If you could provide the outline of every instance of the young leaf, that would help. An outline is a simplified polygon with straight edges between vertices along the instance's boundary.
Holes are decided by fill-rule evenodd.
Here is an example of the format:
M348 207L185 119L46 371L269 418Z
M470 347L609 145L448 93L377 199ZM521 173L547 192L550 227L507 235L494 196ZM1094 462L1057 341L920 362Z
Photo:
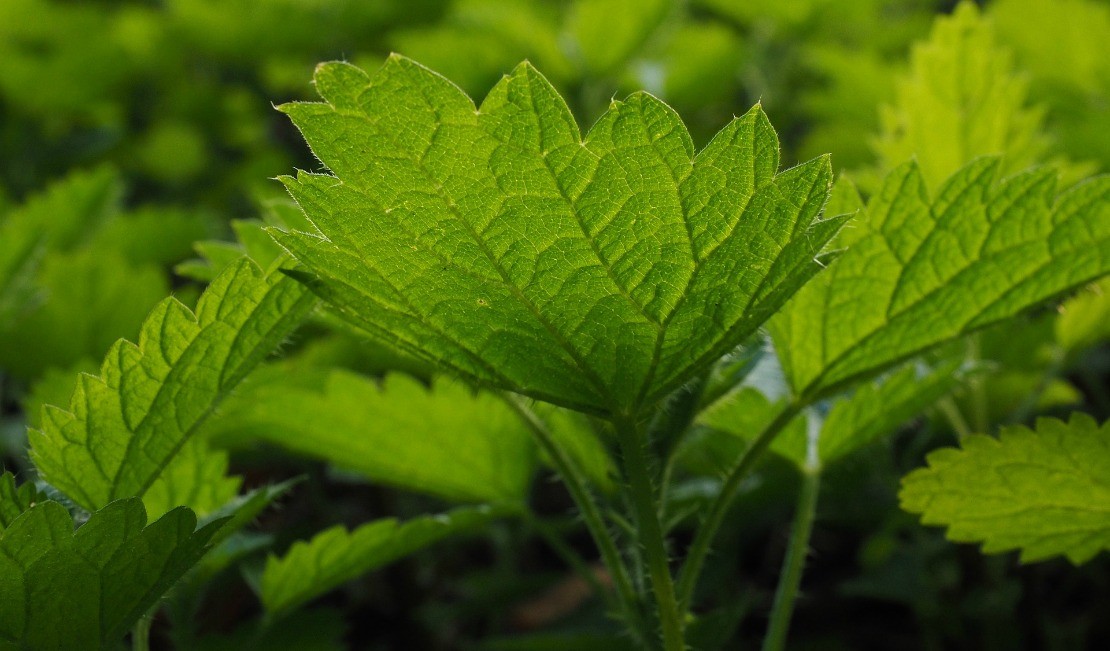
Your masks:
M118 175L109 168L101 168L93 172L72 174L52 185L43 193L34 197L21 207L8 213L0 222L0 328L5 328L10 320L25 306L34 294L33 280L38 266L47 251L72 247L86 231L90 231L116 208L121 191Z
M661 398L752 333L820 268L814 259L841 221L817 219L829 191L829 162L824 157L778 174L778 142L759 106L727 125L697 157L682 120L662 102L642 92L612 105L584 138L561 96L527 63L502 79L479 108L451 82L409 60L394 55L373 77L345 63L319 65L314 82L327 103L295 103L282 106L333 176L302 173L283 181L319 232L273 231L273 236L305 266L297 275L350 319L383 340L484 384L505 388L579 410L601 413L632 412Z
M882 135L874 142L882 170L888 170L912 157L917 159L927 186L935 187L969 161L981 155L1003 155L1002 171L1005 176L1021 170L1043 159L1048 144L1042 133L1043 112L1026 106L1027 80L1015 73L1011 53L998 45L990 22L982 17L973 2L963 2L951 15L938 18L928 40L914 47L909 74L897 86L895 103L882 109Z
M463 507L440 516L427 516L400 523L393 519L378 520L362 526L352 532L339 525L316 535L310 542L296 542L282 558L270 556L261 580L261 599L270 615L281 615L349 581L454 534L480 527L503 513L488 507Z
M177 508L148 526L141 500L134 498L114 502L94 514L74 533L70 514L58 502L44 501L26 511L0 534L0 648L6 642L20 649L113 649L128 629L206 552L209 541L225 523L221 519L196 530L196 517L186 508Z
M770 324L786 373L797 393L813 397L843 384L862 379L923 351L1014 315L1030 307L1110 272L1110 177L1096 177L1055 196L1055 174L1046 168L1033 169L995 184L998 159L984 158L969 164L948 180L930 201L918 166L911 162L893 171L856 221L851 246L821 276L800 291L792 302Z
M81 375L68 411L52 406L44 408L41 430L31 432L32 457L43 478L91 511L122 497L143 496L214 408L299 322L312 305L312 298L302 287L276 271L265 274L246 259L221 273L201 297L195 314L173 298L166 299L146 318L137 346L121 340L108 352L99 377Z
M535 466L535 451L527 428L505 403L490 393L476 392L455 381L440 379L430 388L404 375L392 374L379 383L354 373L335 368L316 387L301 387L274 377L275 382L260 378L233 400L214 427L213 435L224 438L247 435L309 456L316 457L376 481L463 502L521 502L526 498Z
M1110 475L1110 422L1100 427L1088 415L1074 414L1068 423L1053 419L1039 419L1034 430L1018 426L1003 429L998 439L978 434L963 440L962 449L943 448L928 455L928 467L914 471L903 479L900 497L903 510L921 514L923 524L947 526L949 539L958 542L982 542L985 554L1020 549L1023 563L1064 555L1073 563L1081 564L1105 549L1110 549L1110 490L1105 481Z
M12 473L6 472L0 475L0 534L18 517L37 503L45 500L45 496L38 491L33 483L26 482L17 487Z

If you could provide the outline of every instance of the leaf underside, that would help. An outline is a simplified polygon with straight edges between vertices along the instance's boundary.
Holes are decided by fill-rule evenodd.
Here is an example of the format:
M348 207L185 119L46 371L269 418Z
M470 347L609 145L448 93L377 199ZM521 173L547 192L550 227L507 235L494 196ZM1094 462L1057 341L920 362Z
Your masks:
M818 219L831 182L828 158L819 158L779 174L778 139L759 106L729 124L696 157L689 134L677 114L656 98L641 92L611 106L584 138L563 99L535 69L524 63L494 87L479 108L451 82L403 57L394 56L372 77L347 63L319 65L314 82L326 103L293 103L282 106L332 175L302 173L282 180L319 232L271 231L304 267L295 274L357 325L392 345L442 365L471 380L593 413L631 413L663 396L752 333L820 268L814 259L842 221Z
M1110 176L1095 177L1056 195L1054 170L1037 167L995 183L998 158L977 159L952 176L930 200L918 165L909 162L890 173L879 191L841 239L850 246L825 272L802 289L770 325L787 377L798 394L813 397L867 377L926 350L1002 320L1110 272Z
M985 554L1020 549L1023 562L1033 562L1062 554L1075 564L1086 562L1102 550L1110 549L1110 486L1105 482L1110 475L1110 422L1100 427L1088 415L1074 414L1068 424L1055 419L1039 419L1034 430L1023 427L1004 428L998 438L975 434L962 442L962 449L944 448L928 455L928 467L916 470L903 479L900 499L903 510L920 514L923 524L947 526L949 539L959 542L982 542Z

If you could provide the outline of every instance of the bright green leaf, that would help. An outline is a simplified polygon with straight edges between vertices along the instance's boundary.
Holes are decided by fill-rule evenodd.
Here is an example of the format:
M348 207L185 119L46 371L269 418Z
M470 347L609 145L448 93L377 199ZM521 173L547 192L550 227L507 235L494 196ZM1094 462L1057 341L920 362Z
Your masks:
M1021 426L1003 429L998 439L978 434L963 440L962 449L944 448L928 455L928 467L916 470L903 479L900 497L903 510L921 514L923 524L947 526L949 539L958 542L982 542L985 554L1020 549L1023 562L1033 562L1061 554L1077 565L1110 548L1110 489L1105 481L1110 475L1110 422L1100 427L1087 415L1075 414L1068 423L1053 419L1039 419L1035 431Z
M526 499L535 465L534 446L526 427L504 401L487 392L476 392L454 380L440 379L430 388L405 375L393 374L378 382L351 372L334 369L311 388L277 378L260 378L234 399L213 426L212 435L226 440L245 436L272 443L301 454L319 458L371 480L456 501L473 502L520 502Z
M68 411L50 405L44 409L41 430L31 432L32 457L43 478L92 511L120 497L141 496L155 483L199 425L253 367L274 350L310 308L313 300L303 288L277 271L265 274L245 259L220 275L201 297L195 314L171 297L160 304L145 321L137 346L121 339L106 356L100 376L81 375Z
M115 648L127 630L204 554L211 539L225 522L219 520L197 530L195 516L186 508L175 509L148 526L141 500L133 498L114 502L94 514L74 533L74 524L68 512L56 502L47 501L30 508L0 534L0 648L47 650Z
M914 157L928 186L935 187L968 162L981 155L1003 155L1002 171L1006 176L1042 160L1048 144L1042 133L1042 111L1026 107L1027 80L1015 73L1011 54L997 43L991 24L981 16L973 3L966 2L959 5L952 15L938 18L929 39L913 48L910 73L898 83L895 102L882 110L882 133L875 143L882 169L886 171Z
M672 0L576 0L568 18L568 30L574 37L578 52L586 68L596 75L609 73L617 69L638 49L644 44L672 9Z
M892 172L854 224L853 244L826 271L804 288L770 324L788 379L798 394L811 397L874 374L894 364L970 332L988 326L1110 272L1110 177L1097 177L1056 195L1054 172L1036 168L996 183L997 159L984 158L970 164L952 177L930 200L917 164L909 163Z
M462 376L580 410L601 413L632 412L657 401L751 334L820 268L814 260L841 220L818 220L830 183L829 161L823 157L778 174L778 144L773 130L759 106L727 125L697 157L684 124L669 107L643 92L614 103L583 139L566 103L536 70L524 63L493 88L479 109L452 83L407 59L394 55L373 77L345 63L320 65L315 86L329 103L293 103L282 107L335 176L302 173L283 181L320 232L272 232L305 267L296 274L347 317L390 344L447 367Z
M273 615L283 614L355 578L457 533L479 528L501 513L487 507L464 507L439 516L427 516L400 523L393 519L378 520L349 531L342 526L334 527L316 535L310 542L296 542L282 558L272 557L268 560L261 582L261 598L268 612Z

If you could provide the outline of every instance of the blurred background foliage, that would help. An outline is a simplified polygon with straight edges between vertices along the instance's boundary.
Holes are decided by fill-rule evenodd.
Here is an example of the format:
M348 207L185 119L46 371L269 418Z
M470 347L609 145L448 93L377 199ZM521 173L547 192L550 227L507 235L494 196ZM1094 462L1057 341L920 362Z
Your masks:
M978 154L1003 154L1008 172L1039 162L1057 164L1065 181L1110 168L1110 4L1096 0L998 0L959 7L946 0L6 0L0 6L0 387L4 466L26 468L23 433L43 402L66 403L76 371L91 371L115 338L134 337L147 310L170 291L188 303L215 271L245 250L263 262L278 254L259 225L303 220L271 179L294 168L320 169L275 103L315 97L309 81L316 62L341 58L373 70L394 50L438 70L478 99L520 60L529 59L556 85L584 126L600 115L612 98L645 88L677 108L700 147L733 116L760 101L781 135L785 165L831 151L835 168L868 193L880 173L916 155L931 186ZM952 441L953 413L976 413L978 430L1081 404L1104 419L1110 414L1105 385L1110 308L1103 284L1052 310L983 334L949 354L978 368L934 410L891 439L854 455L829 476L795 641L801 649L1079 649L1107 635L1107 562L1099 559L1080 577L1060 563L1018 568L1009 557L987 558L948 543L896 509L896 480L933 446ZM247 586L233 576L199 608L198 624L173 629L195 648L298 648L459 648L485 637L483 649L613 649L622 644L594 608L534 621L566 571L526 529L498 524L485 535L393 567L254 637L237 628L258 612ZM215 440L234 449L234 466L252 483L306 473L315 478L264 524L278 550L331 524L436 510L437 503L254 441L268 440L251 398L320 384L337 369L373 375L396 369L426 379L427 369L388 351L354 343L339 324L322 315L215 420ZM747 496L722 544L705 591L716 606L694 630L705 649L756 637L762 626L744 613L767 599L784 545L794 476L772 462ZM673 499L697 503L715 471L711 459L736 453L736 441L707 427L684 458L684 482ZM538 509L562 517L568 504L557 487L541 483L533 490ZM740 575L754 582L750 593L735 594ZM258 567L245 563L246 585Z

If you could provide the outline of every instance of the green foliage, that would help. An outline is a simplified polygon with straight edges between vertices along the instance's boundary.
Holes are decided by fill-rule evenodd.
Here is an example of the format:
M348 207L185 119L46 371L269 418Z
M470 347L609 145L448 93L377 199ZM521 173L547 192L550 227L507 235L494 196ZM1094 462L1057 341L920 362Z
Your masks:
M74 533L74 522L64 508L55 501L45 501L32 506L0 533L0 649L113 649L130 626L153 606L162 596L207 550L207 545L225 522L219 519L196 530L196 517L186 507L175 509L149 525L140 499L133 498L114 502L94 513Z
M143 496L187 443L196 428L241 379L282 341L312 305L311 297L301 287L278 272L264 273L245 259L219 276L202 296L195 314L171 297L159 305L144 323L138 346L122 340L107 354L99 377L81 375L68 411L49 406L44 410L41 430L32 433L32 457L42 476L84 507L94 511L121 497ZM199 460L195 476L209 476L210 462L200 453L185 455Z
M394 57L372 78L356 68L337 63L320 66L315 82L328 104L291 104L283 107L335 177L302 173L284 181L319 233L273 231L275 237L306 267L296 276L372 335L484 384L506 388L574 408L599 412L632 412L653 403L749 335L820 267L812 260L841 221L817 219L831 178L827 158L779 174L776 135L758 107L728 125L694 161L693 147L678 116L653 97L640 93L614 105L582 141L574 120L554 89L531 66L521 66L492 90L480 109L446 80L404 58ZM640 219L640 211L651 209L654 219Z
M475 502L521 502L526 498L535 464L534 446L523 424L502 400L488 393L476 393L455 381L439 380L431 388L403 375L389 375L379 383L346 371L334 370L322 378L314 378L310 386L296 386L289 382L261 381L236 398L219 422L217 435L227 442L228 436L251 436L301 454L322 459L373 481L435 495L452 501Z
M960 384L962 378L956 367L950 363L934 369L923 369L908 365L886 378L861 385L852 395L833 401L824 417L813 413L795 418L774 441L770 449L802 468L828 466L883 436L890 434L907 421L925 410ZM741 438L747 438L762 431L784 406L784 401L770 401L757 388L745 387L716 402L700 416L700 423Z
M326 530L307 542L297 542L282 558L270 557L261 580L261 598L268 612L276 617L344 583L459 532L476 529L502 513L488 507L464 507L439 516L428 516L401 523L394 519L378 520L350 531L340 526Z
M1107 538L1098 511L1106 426L1041 420L1036 433L1012 425L1077 410L1108 418L1105 278L1109 263L1106 177L1057 193L1045 162L1061 168L1063 188L1110 161L1105 109L1110 95L1110 13L1100 0L941 2L937 0L571 0L204 0L124 1L11 0L0 4L0 464L17 472L0 474L0 591L0 649L117 648L130 625L133 647L202 649L751 647L764 591L750 589L751 565L779 555L786 500L797 491L794 524L762 648L783 650L794 600L805 615L788 646L905 646L911 634L927 647L1021 648L1030 638L1050 648L1098 647L1110 601L1097 577ZM1015 573L1009 561L964 554L893 508L897 481L954 432L965 449L940 451L905 481L905 505L988 550L1021 549L1027 561L1063 553L1085 569L1050 563ZM483 536L371 576L382 565L464 531ZM319 66L313 105L312 65L335 58L375 69L390 49L428 64L451 82L396 54L373 76L341 63ZM320 610L297 609L359 576ZM269 179L294 167L312 171L284 181L295 202ZM287 503L244 532L281 495ZM436 518L442 500L469 505Z
M0 532L10 526L14 520L37 503L46 500L45 496L37 490L33 483L26 482L17 487L14 476L9 471L0 475Z
M1042 132L1042 111L1027 107L1027 80L1015 75L1012 53L999 46L989 23L981 17L973 3L960 3L952 16L938 19L928 40L917 45L912 52L910 73L897 84L895 102L882 110L882 133L875 143L882 169L890 169L911 158L916 158L926 185L935 187L973 158L985 155L1004 155L1000 171L1005 177L1043 160L1048 144Z
M1078 185L1056 196L1053 171L1037 168L996 183L998 159L984 157L954 174L930 200L919 167L911 162L892 172L841 241L850 248L823 274L799 292L786 309L772 321L772 331L792 388L800 395L815 395L870 375L921 352L1011 316L1110 271L1110 178L1100 177Z
M959 542L982 542L985 554L1020 549L1024 563L1062 555L1077 564L1090 560L1097 553L1110 547L1110 518L1107 514L1110 492L1104 482L1110 471L1110 423L1101 427L1089 416L1074 414L1068 423L1054 419L1039 419L1034 430L1020 426L1004 428L997 438L978 434L963 440L960 449L945 448L929 454L927 466L904 477L900 497L904 510L921 514L923 524L946 526L949 539Z

